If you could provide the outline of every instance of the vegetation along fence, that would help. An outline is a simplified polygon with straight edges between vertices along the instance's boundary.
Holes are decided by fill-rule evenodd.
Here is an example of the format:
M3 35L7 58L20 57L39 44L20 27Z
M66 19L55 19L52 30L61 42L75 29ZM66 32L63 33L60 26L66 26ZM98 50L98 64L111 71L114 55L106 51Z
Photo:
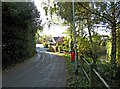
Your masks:
M87 62L83 56L80 56L80 69L81 77L83 77L85 75L89 82L91 88L92 87L106 87L107 89L111 89L109 85L107 83L101 76L97 71L95 68L96 68L94 64L95 63L89 63L88 60Z

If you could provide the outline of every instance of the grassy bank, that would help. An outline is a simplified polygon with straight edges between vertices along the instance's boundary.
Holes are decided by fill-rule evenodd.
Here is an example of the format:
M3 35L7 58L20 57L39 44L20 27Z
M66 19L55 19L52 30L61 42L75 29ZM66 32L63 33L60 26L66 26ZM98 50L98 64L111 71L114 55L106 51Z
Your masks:
M81 77L80 74L80 68L78 65L78 75L75 75L74 64L75 63L71 63L71 62L70 58L71 60L70 55L66 54L67 55L64 55L66 59L66 66L67 80L67 87L80 87L78 88L82 87L87 88L89 87L89 83L87 79L85 78L87 77Z

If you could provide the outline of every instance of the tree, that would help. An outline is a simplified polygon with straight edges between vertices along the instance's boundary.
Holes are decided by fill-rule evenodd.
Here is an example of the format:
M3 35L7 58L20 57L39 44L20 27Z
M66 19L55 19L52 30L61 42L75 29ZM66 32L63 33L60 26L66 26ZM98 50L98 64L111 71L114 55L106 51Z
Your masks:
M93 55L95 52L93 53L94 48L93 45L91 31L92 33L92 25L93 27L92 23L93 23L91 18L92 16L90 12L89 14L89 11L85 9L84 8L84 7L79 5L79 3L75 2L75 20L78 25L77 24L78 29L77 34L79 36L87 35L84 33L83 34L83 30L84 28L88 28L89 36L89 37L91 44L90 51L91 49ZM72 3L71 2L67 2L67 6L66 7L66 2L63 3L62 1L62 3L58 3L60 9L58 10L60 10L59 14L63 20L64 18L65 20L69 25L70 23L71 28L72 26ZM89 4L91 3L80 3L85 5L85 7L90 8ZM94 63L95 62L95 58L93 58ZM80 40L81 39L77 40L80 41Z
M120 14L119 16L120 9L119 11L120 6L120 2L104 2L102 3L93 3L94 7L95 5L94 9L91 10L91 9L85 7L84 4L79 3L79 5L83 6L85 10L86 9L87 10L92 14L98 17L99 18L99 22L97 21L99 23L103 22L102 23L107 25L109 29L110 28L111 29L112 39L112 43L111 56L111 60L112 64L116 66L116 30L118 29L116 29L120 22L119 23ZM94 19L96 19L95 17Z
M33 2L11 2L13 3L7 2L3 2L2 5L2 18L3 18L2 22L3 28L2 32L3 42L3 48L2 46L3 53L2 55L3 59L2 64L3 62L3 69L10 65L14 65L17 62L23 61L28 58L34 55L36 51L35 50L36 41L35 40L35 34L37 30L37 28L39 28L41 20L40 22L39 18L40 16L38 11Z
M80 19L81 22L80 22L78 23L83 24L81 23L82 21L86 23L84 25L85 29L86 27L88 28L90 43L91 41L91 48L93 51L94 54L92 38L92 36L91 34L94 32L94 26L97 24L101 24L110 29L111 29L112 40L111 43L112 41L111 56L111 63L116 66L116 38L117 40L116 34L117 28L119 28L120 27L119 22L120 24L120 9L119 11L120 7L120 2L115 2L117 1L113 2L101 2L103 3L97 2L90 2L92 3L88 2L85 3L81 2L75 2L75 16L76 24ZM65 22L71 25L72 19L72 9L70 8L72 8L71 4L72 6L71 2L64 2L58 2L58 9L59 11L57 13L61 18L65 20ZM67 3L67 7L66 4L66 3Z
M119 45L120 41L120 29L117 29L117 60L119 67L120 65L120 43Z

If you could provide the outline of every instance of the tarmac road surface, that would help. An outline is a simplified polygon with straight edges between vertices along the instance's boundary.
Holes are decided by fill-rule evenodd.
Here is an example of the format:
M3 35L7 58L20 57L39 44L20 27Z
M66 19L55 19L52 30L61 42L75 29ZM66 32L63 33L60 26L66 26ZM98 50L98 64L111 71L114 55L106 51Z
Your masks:
M64 58L56 55L54 55L48 52L41 52L43 51L39 52L34 57L27 61L14 68L9 71L5 72L3 72L2 79L2 87L66 87L66 77L65 66L65 62Z

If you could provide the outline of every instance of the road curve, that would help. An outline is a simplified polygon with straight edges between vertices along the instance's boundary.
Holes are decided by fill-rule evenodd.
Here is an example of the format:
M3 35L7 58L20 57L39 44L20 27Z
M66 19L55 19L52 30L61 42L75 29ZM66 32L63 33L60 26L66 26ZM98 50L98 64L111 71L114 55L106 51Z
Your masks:
M66 78L65 65L65 61L63 57L58 56L48 53L43 52L39 52L37 55L28 61L15 68L8 72L3 72L3 74L2 79L3 77L2 83L2 87L66 87Z

